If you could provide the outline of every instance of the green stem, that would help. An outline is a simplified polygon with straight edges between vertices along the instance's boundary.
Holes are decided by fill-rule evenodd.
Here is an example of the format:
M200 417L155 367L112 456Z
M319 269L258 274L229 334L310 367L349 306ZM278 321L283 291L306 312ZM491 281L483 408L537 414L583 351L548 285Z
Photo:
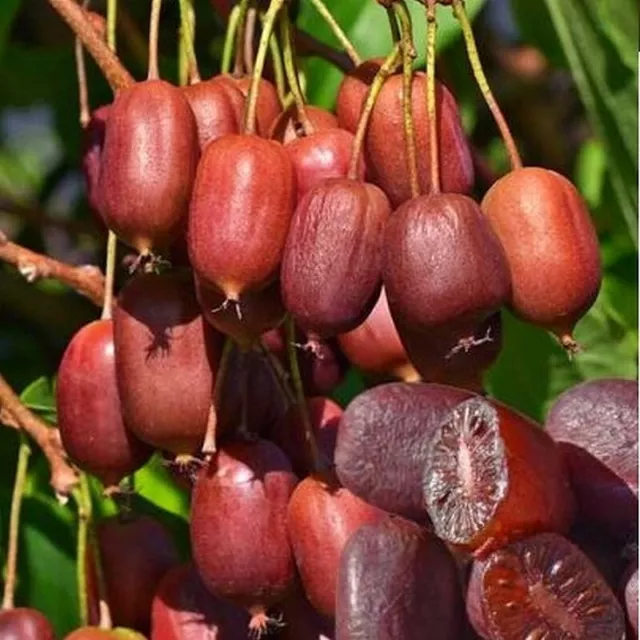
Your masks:
M317 472L322 470L322 464L320 454L309 415L304 393L304 389L297 357L295 327L293 319L290 316L286 321L287 349L291 375L295 396L295 400L301 415L303 424L305 440L310 458L312 472Z
M117 246L117 237L113 231L109 230L107 242L107 252L105 272L105 290L101 318L104 319L111 319L112 315L113 299L113 294L116 262Z
M460 23L467 50L469 61L477 84L492 114L505 144L513 170L522 168L522 161L518 149L506 120L492 92L482 66L478 53L472 27L465 9L463 0L453 0L452 8L455 16Z
M196 83L200 81L200 76L194 42L195 34L195 13L193 7L192 0L179 0L180 14L181 23L180 30L180 41L181 45L184 49L184 53L187 63L188 73L191 83Z
M430 169L431 175L430 193L440 194L440 164L437 115L435 77L436 40L437 36L436 0L427 0L426 7L427 30L426 47L426 91L427 115L429 126Z
M415 133L412 109L413 61L416 56L415 48L413 43L412 26L411 16L404 0L398 0L393 5L393 11L398 17L401 29L401 38L400 42L402 54L403 82L403 94L402 98L403 110L403 120L405 139L405 145L407 153L407 169L410 181L411 196L415 198L419 195L419 187Z
M387 78L394 72L397 67L400 54L400 44L396 43L391 52L384 61L372 82L370 87L360 115L353 143L348 176L351 179L356 179L358 172L358 164L370 116L378 96L383 85Z
M386 7L386 10L389 22L392 38L394 44L400 42L400 32L393 8L391 7Z
M239 7L239 12L234 39L235 47L235 52L234 75L239 76L243 75L244 72L243 61L245 26L246 26L247 16L251 0L240 0Z
M234 343L230 338L226 338L224 342L217 370L216 378L213 395L211 411L208 421L205 436L202 447L202 452L206 454L213 454L216 450L216 438L217 416L221 403L225 380L229 366L230 358Z
M89 523L87 532L88 538L88 544L91 551L90 557L93 559L93 567L95 575L99 605L99 628L109 630L112 626L112 622L102 562L101 551L98 542L95 527L95 521L93 520Z
M76 569L79 609L80 611L80 626L86 626L89 622L87 583L87 554L88 532L92 514L92 508L90 491L88 481L86 474L82 473L80 475L79 489L74 490L74 496L77 504L78 514L78 532Z
M31 452L26 435L20 430L19 435L20 440L10 513L7 556L4 590L3 595L2 609L12 609L14 605L14 595L17 579L17 566L19 543L20 515L27 477L28 463Z
M257 23L257 9L254 7L250 7L247 13L245 24L243 44L243 54L244 68L249 76L253 71L254 44L256 21Z
M76 66L76 73L78 81L79 115L80 124L83 129L88 125L91 116L90 111L88 92L88 88L84 50L81 39L76 36L74 50ZM89 5L89 0L84 0L83 5L83 9L87 9Z
M267 360L271 368L273 374L280 387L283 394L288 404L295 404L296 402L294 393L290 386L287 373L276 355L270 351L262 338L259 343L260 349Z
M244 126L245 133L251 134L255 134L256 130L256 115L259 90L259 84L263 73L269 41L274 28L275 21L286 0L272 0L265 15L264 23L251 81L251 85L248 94Z
M355 66L359 66L362 61L354 46L322 0L311 0L311 3L325 21L336 37Z
M293 47L291 27L289 17L287 12L283 11L281 15L281 39L283 47L284 68L290 90L293 96L296 107L297 115L303 129L305 135L310 135L314 132L314 128L308 117L302 92L299 84Z
M270 40L270 53L272 61L275 79L275 83L279 100L281 104L284 102L286 94L285 79L282 56L281 53L280 46L274 33Z
M231 63L233 55L235 36L237 30L241 10L240 5L235 5L230 13L226 30L221 63L221 74L229 74L231 70Z
M117 6L118 0L107 0L107 43L110 49L115 52L116 50L116 34L117 12Z
M158 51L159 26L162 0L152 0L149 33L149 53L148 74L147 79L154 80L159 78Z

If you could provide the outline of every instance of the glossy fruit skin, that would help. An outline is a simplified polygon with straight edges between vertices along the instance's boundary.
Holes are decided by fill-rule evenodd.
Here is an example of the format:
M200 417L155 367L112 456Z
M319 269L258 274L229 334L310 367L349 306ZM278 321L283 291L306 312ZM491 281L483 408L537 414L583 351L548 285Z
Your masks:
M544 429L558 442L567 463L578 504L580 520L596 525L622 541L637 535L638 505L638 388L636 380L610 379L588 381L575 386L562 394L553 404L547 416Z
M106 128L106 123L110 112L111 104L106 104L93 111L90 119L83 131L82 140L82 169L84 177L88 204L92 211L99 212L98 185Z
M467 614L476 631L484 638L508 640L538 632L540 637L559 638L610 638L620 640L624 637L624 616L614 595L586 556L576 547L561 536L553 533L543 533L515 543L494 552L483 561L474 562L467 594ZM571 589L579 589L583 597L571 593Z
M145 640L144 636L129 629L123 628L116 628L108 630L104 630L97 627L92 626L90 627L84 627L77 629L65 637L65 640Z
M277 327L282 324L286 313L281 297L279 280L258 291L248 291L241 299L238 305L224 305L225 299L225 294L218 290L196 280L196 295L204 316L208 323L217 330L237 342L243 350L247 350L253 347L259 340L262 334Z
M220 335L205 322L194 294L192 278L188 272L176 271L162 274L142 274L130 280L121 292L114 313L114 328L116 369L123 412L126 421L140 439L156 447L178 454L192 454L201 446L209 420L216 419L212 401L222 341Z
M97 477L106 485L117 485L120 480L143 466L152 454L152 449L137 438L127 427L123 416L117 382L114 341L114 328L112 320L97 320L86 325L77 332L66 349L59 368L56 389L56 402L59 428L63 447L73 461L82 469Z
M227 135L207 145L200 162L190 209L188 238L190 262L202 283L219 288L230 300L238 300L244 292L263 288L275 279L279 268L295 202L295 178L291 161L280 144L249 135Z
M146 80L119 92L111 107L107 124L98 185L99 212L107 225L125 242L140 252L160 251L169 247L183 231L185 223L199 156L197 127L193 113L181 90L162 80Z
M305 136L298 135L302 132L302 126L299 121L295 105L291 105L290 107L283 111L273 123L270 132L269 137L278 141L286 145ZM314 133L327 130L336 129L339 127L338 119L334 114L327 110L313 105L305 105L306 114L314 129Z
M383 189L395 208L412 197L407 168L402 109L402 74L395 74L387 79L381 90L370 119L365 140L364 151L369 172L369 179ZM436 106L439 128L441 189L447 193L469 193L475 183L471 153L461 123L455 98L445 86L436 81ZM365 62L343 80L337 98L336 110L340 126L354 133L369 86L380 65L379 61L371 60ZM425 95L425 73L414 73L412 87L412 109L416 137L419 184L421 193L428 193L430 189L429 121L427 117Z
M421 485L429 439L449 410L473 394L463 390L441 385L416 383L389 383L364 391L348 405L340 422L334 460L338 477L342 485L367 502L387 511L424 523L428 520L424 509Z
M350 539L343 552L340 564L337 601L336 640L420 640L426 637L435 640L451 640L461 637L464 619L462 598L458 583L455 563L443 543L418 525L401 518L387 517L379 522L362 526Z
M279 446L289 459L295 472L298 477L304 477L311 471L312 466L307 450L301 413L296 405L291 405L282 420L278 421L268 433L269 439ZM329 398L318 396L306 398L307 413L316 437L317 444L325 463L332 466L336 442L338 425L343 412L341 407Z
M392 315L397 324L410 325L413 330L429 330L445 326L449 329L466 327L477 324L496 311L507 301L511 291L509 267L499 241L476 203L465 195L447 193L443 194L420 196L409 201L395 211L386 228L382 267L383 278Z
M191 563L174 567L166 574L159 585L153 600L152 608L150 640L201 640L205 638L212 640L246 640L249 617L245 611L227 602L213 597L206 589Z
M316 337L330 337L355 328L367 317L379 295L384 227L390 214L389 202L383 192L375 186L347 179L334 179L326 181L306 194L299 202L293 217L286 243L281 272L282 293L285 306L302 329Z
M238 133L240 129L236 109L238 101L243 102L244 98L239 90L232 87L223 87L212 79L185 86L183 92L194 114L197 127L199 146L201 150L211 141L219 138L224 135ZM232 95L233 90L238 94L234 100Z
M114 625L132 628L145 634L149 631L152 601L159 582L172 567L178 564L178 555L173 541L167 529L155 519L148 516L140 516L128 521L122 520L116 516L97 522L97 536L101 557L108 600Z
M575 324L587 311L596 299L601 283L601 263L597 236L585 204L575 186L563 176L550 170L528 166L509 173L497 181L486 194L482 202L482 210L487 217L503 245L512 275L512 293L510 305L515 314L524 320L553 332L561 339L569 338Z
M263 439L251 443L239 442L220 448L208 467L203 468L196 481L191 506L191 540L194 563L205 585L215 596L227 599L246 608L253 614L264 613L266 608L285 598L294 586L295 576L295 564L286 529L287 504L297 481L285 456L276 446Z
M308 136L300 137L289 142L284 146L291 158L296 174L298 201L306 193L320 184L326 179L335 178L346 178L348 174L354 135L343 129L334 128L318 131ZM357 178L363 181L365 176L364 162L360 160Z
M284 601L280 607L285 625L280 631L278 638L282 640L334 640L334 628L333 621L325 618L316 612L301 592L296 592Z
M52 626L44 615L37 610L31 608L21 607L19 608L7 609L0 611L0 637L4 640L55 640L55 635Z
M341 350L352 364L364 372L377 377L392 377L406 382L419 381L419 375L410 362L394 323L390 312L385 290L383 286L379 298L370 314L356 329L338 336L338 340Z
M427 510L439 538L479 557L511 542L539 532L551 531L567 533L575 517L575 501L570 487L568 471L557 445L541 427L525 416L496 401L475 397L456 406L442 422L430 441L424 468L423 491ZM493 443L488 433L494 426L497 445L491 454L492 472L478 477L485 469L481 457L471 461L470 470L474 490L469 494L460 461L473 456L474 434L478 434L475 442ZM442 462L444 453L450 446L451 439L456 437L456 469L452 474ZM483 425L468 422L463 433L471 435L463 441L457 432L452 432L452 425L459 424L469 415L482 416ZM468 530L461 519L469 520L472 511L477 514ZM479 511L483 498L489 504ZM472 505L467 515L466 504ZM482 481L482 490L477 486Z
M337 579L341 554L351 535L362 525L380 520L386 513L362 500L340 485L334 473L329 471L311 474L297 486L289 502L287 524L292 547L306 596L319 613L332 619L335 615Z

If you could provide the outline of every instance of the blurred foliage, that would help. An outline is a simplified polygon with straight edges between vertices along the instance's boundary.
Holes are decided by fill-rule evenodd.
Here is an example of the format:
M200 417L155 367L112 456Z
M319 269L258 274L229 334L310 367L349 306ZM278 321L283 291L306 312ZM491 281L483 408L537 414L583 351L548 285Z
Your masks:
M632 0L562 1L511 0L517 28L509 30L506 3L493 0L484 12L482 0L467 0L491 82L521 145L526 163L546 165L571 176L589 204L600 236L605 277L597 302L575 332L585 350L570 361L551 336L504 314L504 349L488 380L491 393L541 421L555 396L583 379L612 376L636 378L638 345L637 244L637 11ZM73 262L103 260L103 236L87 208L78 171L80 136L72 42L66 29L41 0L1 0L0 11L0 228L26 245ZM23 401L47 420L55 423L54 374L63 348L74 331L98 313L90 305L56 283L27 284L10 268L0 268L0 370L16 388L24 388ZM34 450L24 506L17 603L29 603L45 612L60 635L78 624L75 575L76 516L74 504L60 505L50 491L47 462ZM457 95L467 133L494 173L506 171L507 161L502 144L471 77L458 27L447 9L440 7L440 73ZM161 459L156 457L135 476L135 509L158 516L175 534L182 553L188 554L187 496L170 481ZM384 55L391 44L386 13L372 0L365 2L326 1L363 56ZM125 33L118 33L124 60L136 77L143 77L146 63L144 49L148 2L121 2L129 16ZM207 0L196 0L199 58L204 77L217 71L223 28ZM0 433L0 551L5 552L5 537L18 440L14 431L3 428ZM314 103L331 107L342 74L320 59L310 59L304 62L308 97ZM161 37L163 76L176 79L175 34L178 2L166 0ZM332 35L307 1L301 0L298 24L324 42L337 46ZM365 386L364 378L353 369L334 395L344 405ZM93 63L89 63L90 94L93 106L109 101L109 91ZM411 2L419 64L423 61L424 25L422 4ZM102 498L98 481L91 482L96 511L105 516L117 511L114 502Z

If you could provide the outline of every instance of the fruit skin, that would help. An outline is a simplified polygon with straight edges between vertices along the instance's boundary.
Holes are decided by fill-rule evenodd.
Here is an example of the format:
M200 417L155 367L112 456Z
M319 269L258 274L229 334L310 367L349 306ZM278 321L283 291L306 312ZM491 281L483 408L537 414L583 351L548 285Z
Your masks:
M597 297L602 277L598 239L587 208L575 186L563 176L553 171L535 167L527 167L510 172L494 183L483 199L481 207L501 241L509 263L512 279L511 309L522 319L553 332L567 348L572 346L571 334L576 323L589 309Z
M283 111L273 123L270 132L269 137L286 145L298 139L301 139L305 136L299 136L297 130L301 130L302 126L299 121L295 104ZM314 133L332 129L338 129L339 125L337 117L328 110L312 105L305 105L306 114L314 129Z
M409 360L391 316L385 290L383 286L379 298L370 314L356 329L338 336L338 340L341 350L352 364L368 374L378 377L392 377L407 382L418 381L420 377Z
M188 563L174 567L164 577L160 583L154 597L152 607L150 640L201 640L205 638L212 640L246 640L246 633L249 617L243 610L227 602L214 598L206 589L192 564Z
M65 637L65 640L145 640L144 636L132 630L120 627L108 630L104 630L97 627L82 627L74 631Z
M92 211L99 212L98 189L98 184L102 158L102 154L106 131L106 125L111 107L109 103L92 111L90 119L83 131L82 138L82 168L84 176L88 203Z
M624 637L624 616L614 595L586 556L576 547L561 536L553 533L543 533L515 543L494 552L483 561L474 562L467 593L467 614L472 624L481 637L496 640L530 637L531 633L545 634L550 638L608 638L620 640ZM572 595L571 589L580 589Z
M351 535L362 525L384 518L384 512L365 502L340 485L332 471L311 474L297 486L289 502L287 524L292 547L306 596L319 613L330 618L335 616L337 577L341 554Z
M112 320L96 320L83 327L77 332L66 349L59 367L56 388L56 402L59 428L63 447L70 457L79 467L97 477L107 486L118 484L120 480L143 466L152 454L152 449L136 437L127 427L123 416L117 382L114 341L114 326Z
M377 523L364 525L353 534L343 552L340 563L337 601L336 640L420 640L426 637L435 640L451 640L462 637L464 606L458 583L455 563L443 543L418 525L400 518L388 517Z
M280 144L249 135L227 135L209 144L205 150L199 165L190 208L188 238L190 262L202 283L219 288L229 300L237 301L247 290L259 290L269 284L277 275L295 202L295 178L291 161Z
M558 397L547 415L545 429L559 444L568 466L579 509L579 519L601 528L618 539L624 540L637 534L638 504L638 385L636 380L600 379L585 382L571 388Z
M259 620L270 606L285 598L295 584L295 564L286 529L287 504L297 481L285 456L276 446L264 440L231 443L221 448L208 466L202 469L198 476L193 490L191 508L191 542L194 563L205 585L213 594L246 608L253 616L251 625L261 626Z
M365 140L364 151L370 180L384 190L395 208L412 197L408 173L404 135L402 101L402 74L395 74L387 79L381 90L370 119ZM439 122L440 164L441 186L445 193L470 193L474 183L472 156L462 127L455 98L445 86L436 81L436 106ZM343 80L337 97L336 110L340 126L355 134L361 109L371 82L381 63L375 60L368 60ZM426 111L425 90L425 73L414 73L412 87L412 109L416 138L419 184L421 193L428 193L430 188L429 122Z
M373 185L340 178L325 181L305 195L299 202L293 217L286 243L281 272L282 293L285 306L302 329L316 337L330 337L355 328L366 318L378 298L380 287L380 270L384 229L390 210L388 200L382 191Z
M389 383L364 391L348 405L340 421L335 456L336 473L342 485L364 500L382 509L423 523L427 521L422 494L422 481L429 440L449 410L462 401L472 396L468 391L436 384L406 383Z
M202 151L207 143L228 134L238 133L240 129L237 117L237 107L238 101L243 103L244 99L240 91L231 87L223 87L214 79L183 86L183 92L194 114L197 127L199 147ZM232 94L234 90L238 95L234 98Z
M544 531L568 532L575 517L575 501L570 487L568 471L557 445L541 427L525 416L496 401L475 397L455 406L441 423L429 442L424 469L423 489L426 507L436 534L441 540L480 557L515 540ZM489 461L479 456L490 450L492 468L486 467ZM443 457L448 453L451 458L455 454L455 470ZM497 446L489 450L495 438ZM495 436L491 436L491 428L495 428ZM475 416L478 422L470 420Z
M162 274L142 274L129 281L120 294L114 313L114 333L117 376L122 407L126 422L140 439L156 447L178 454L191 454L198 450L204 439L208 421L216 418L212 402L222 338L205 322L194 294L192 277L188 272L176 271Z
M638 573L637 558L629 567L628 575L624 585L624 605L626 609L628 622L637 638L638 632Z
M295 139L284 145L291 158L296 174L298 201L306 193L329 178L346 178L348 174L354 135L342 129L334 128L315 132L310 135ZM365 173L364 161L359 161L357 178L364 181Z
M44 615L37 610L32 608L20 607L21 608L4 609L0 611L0 637L4 640L55 640L55 635L52 626Z
M210 325L225 335L231 337L244 350L250 350L264 333L279 326L283 322L286 312L281 297L279 280L258 291L248 291L241 299L238 305L224 305L225 295L215 288L210 287L196 279L195 287L196 295L205 318Z
M385 232L382 271L391 313L397 325L408 325L413 330L427 331L444 327L448 329L464 328L478 324L501 307L507 301L511 291L509 267L499 241L477 204L467 196L448 193L416 197L398 208L390 218Z
M168 571L178 563L178 556L172 539L165 527L156 520L148 516L140 516L130 520L124 520L116 516L99 521L97 525L97 538L99 546L108 600L114 625L132 628L145 634L149 631L152 601L159 582Z
M125 242L141 253L164 250L170 246L182 232L185 223L199 156L196 122L190 107L181 90L162 80L146 80L119 92L111 107L107 124L98 185L99 212L107 225Z

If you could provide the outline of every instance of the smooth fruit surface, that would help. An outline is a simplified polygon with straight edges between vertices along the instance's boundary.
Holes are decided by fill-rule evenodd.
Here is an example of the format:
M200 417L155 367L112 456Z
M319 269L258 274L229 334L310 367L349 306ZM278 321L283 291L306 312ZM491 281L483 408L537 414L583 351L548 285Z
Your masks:
M21 608L6 609L0 610L0 637L3 640L55 640L55 635L52 626L44 615L35 609L20 607Z

